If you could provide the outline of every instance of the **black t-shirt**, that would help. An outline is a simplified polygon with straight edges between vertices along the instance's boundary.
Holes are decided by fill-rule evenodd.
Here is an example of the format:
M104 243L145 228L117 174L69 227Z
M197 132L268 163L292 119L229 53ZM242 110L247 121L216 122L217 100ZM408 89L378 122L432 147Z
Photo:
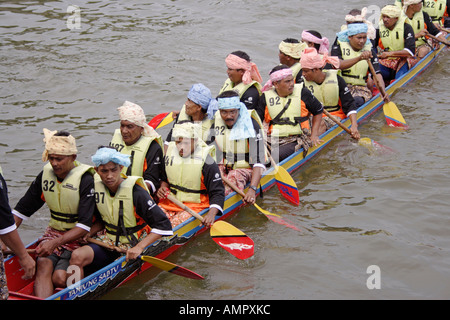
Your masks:
M93 212L95 207L94 184L94 178L89 172L85 172L80 180L79 193L80 199L78 209L78 224L85 226L85 230L89 230L92 225ZM45 204L42 188L42 180L43 172L42 170L32 183L23 197L18 202L14 209L14 213L18 213L24 217L30 217Z
M2 175L0 173L0 235L9 233L10 228L15 224L14 218L11 212L11 208L9 204L8 196L8 192L7 185Z

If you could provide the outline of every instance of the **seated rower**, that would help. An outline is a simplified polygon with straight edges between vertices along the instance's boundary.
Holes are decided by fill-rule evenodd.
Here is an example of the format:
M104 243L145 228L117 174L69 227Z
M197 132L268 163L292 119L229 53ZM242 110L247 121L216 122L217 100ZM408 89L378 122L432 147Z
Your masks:
M375 41L382 52L378 55L380 66L380 70L386 85L395 79L400 77L418 62L414 55L415 51L415 44L414 31L411 25L406 22L406 16L402 16L402 11L399 7L392 5L388 5L382 8L379 27L376 31L376 37Z
M92 157L92 161L95 166L95 197L96 201L95 222L89 233L90 237L104 242L106 246L115 246L126 251L126 261L136 259L148 246L162 237L174 235L168 219L152 198L142 177L134 176L126 176L121 174L122 168L130 166L130 156L120 153L112 147L100 147ZM84 277L84 267L89 266L97 270L109 264L119 257L120 253L97 244L91 243L74 250L69 264L79 267L81 277Z
M42 156L44 162L49 161L35 179L25 194L19 201L13 211L14 217L17 227L21 225L22 221L28 219L46 203L50 211L50 220L43 236L39 239L39 243L36 249L37 259L36 279L34 285L34 294L41 298L46 298L53 294L55 288L65 288L70 257L75 249L82 245L81 240L91 229L95 207L93 167L76 161L77 155L76 139L66 131L51 131L44 128L44 134L45 150Z
M373 82L370 76L369 64L366 60L370 59L379 81L383 87L380 89L384 90L384 82L380 70L376 52L372 44L368 39L367 33L368 27L366 23L352 23L345 29L337 34L338 38L331 51L331 55L339 58L340 62L339 66L341 76L345 81L356 103L356 107L359 107L372 98Z
M316 146L322 142L319 138L319 132L322 119L322 105L306 87L303 82L295 83L292 73L292 69L285 65L278 65L271 70L270 75L270 79L264 86L260 102L265 110L264 126L267 127L268 143L270 147L272 156L276 162L282 161L303 147L305 154L310 146ZM312 125L310 125L310 112L312 115Z
M174 125L189 122L202 124L202 133L201 137L205 142L208 137L210 128L214 120L214 116L217 109L217 99L212 98L210 90L205 86L200 83L192 86L187 96L187 99L176 119ZM169 143L172 139L172 129L167 136L164 147L166 152Z
M130 166L124 166L122 172L128 176L142 176L150 191L152 196L159 187L160 179L164 171L162 162L163 156L163 144L161 136L151 127L147 123L143 109L139 105L126 101L122 106L118 108L120 120L120 129L116 129L113 137L109 145L115 148L121 153L130 155Z
M30 255L25 247L19 234L11 208L9 204L7 183L6 184L1 167L0 168L0 300L7 300L9 296L6 275L4 271L4 256L2 250L6 250L7 248L11 248L12 252L18 257L20 266L24 273L22 277L25 280L31 279L35 276L36 265L35 261Z
M338 118L339 121L349 116L351 123L351 136L357 140L361 137L358 131L357 116L357 109L355 101L347 87L345 80L337 74L338 70L322 70L326 63L314 48L308 48L302 53L301 63L303 67L303 77L305 81L305 85L322 104L325 109L333 116ZM322 129L323 132L335 125L336 123L323 114L325 120L326 128Z
M427 13L430 17L432 21L439 30L443 27L446 28L450 27L450 0L423 0L423 11ZM403 7L402 0L396 0L394 4L401 8Z
M279 58L280 64L286 65L292 69L294 79L296 83L300 83L302 74L301 69L300 60L302 51L307 47L307 43L301 43L296 39L291 38L287 38L282 41L279 45Z
M221 89L220 88L219 94L225 91L232 90L238 92L241 102L243 102L249 110L256 110L261 119L264 115L264 110L258 110L259 102L259 98L261 94L261 85L262 79L256 64L252 62L248 54L242 51L234 51L226 57L225 61L227 68L227 73L228 77Z
M214 161L215 155L214 147L209 146L200 138L201 132L201 127L197 124L185 122L185 123L175 125L172 132L172 139L175 140L169 143L166 154L164 159L165 165L166 180L161 182L161 186L157 193L157 195L160 200L159 205L169 218L173 228L191 217L190 213L178 207L166 198L167 194L172 191L177 199L197 213L209 207L208 213L204 217L203 225L209 227L214 223L216 215L222 215L225 198L224 188L217 163Z
M243 200L247 204L255 204L256 192L259 185L262 174L266 168L265 163L269 161L266 158L264 139L264 134L261 120L254 110L247 110L244 104L240 102L238 94L233 91L224 91L217 97L219 105L219 110L216 114L213 126L211 131L213 135L209 140L214 142L216 146L218 163L221 174L235 184L239 189L243 190L249 182L250 184ZM225 185L225 196L233 191L230 186Z
M448 33L448 31L441 30L444 28L450 28L450 0L424 0L423 5L423 10L428 13L433 22L440 30L444 31L444 33Z
M428 14L422 10L422 0L403 0L403 11L409 20L409 22L413 28L415 36L416 42L415 41L416 50L415 54L418 59L421 59L431 51L433 46L439 46L439 43L431 39L430 40L426 39L426 35L430 34L443 41L446 42L446 39L442 33L434 24L432 20Z

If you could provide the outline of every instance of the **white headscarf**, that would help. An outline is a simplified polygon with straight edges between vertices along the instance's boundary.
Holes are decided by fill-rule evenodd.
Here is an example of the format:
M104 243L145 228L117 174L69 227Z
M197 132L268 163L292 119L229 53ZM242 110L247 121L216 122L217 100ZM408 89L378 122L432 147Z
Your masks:
M139 126L144 128L143 136L147 136L152 137L152 136L159 137L159 135L152 127L148 125L143 109L138 105L129 101L125 101L123 105L118 108L120 120L124 120L129 121Z

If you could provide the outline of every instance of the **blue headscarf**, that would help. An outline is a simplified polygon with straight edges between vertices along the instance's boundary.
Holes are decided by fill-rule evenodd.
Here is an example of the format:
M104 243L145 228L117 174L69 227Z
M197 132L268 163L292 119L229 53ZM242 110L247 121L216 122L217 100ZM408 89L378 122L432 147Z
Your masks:
M347 29L337 33L338 40L341 42L349 42L349 41L348 37L351 36L362 33L367 33L368 31L368 25L364 23L350 23L352 24L348 24ZM370 43L369 37L366 43Z
M122 166L126 167L130 166L131 162L129 158L130 158L130 155L122 154L115 149L106 147L104 147L97 150L97 151L91 158L96 168L97 167L106 164L109 162L113 162Z
M218 99L219 110L234 109L239 109L239 115L237 120L233 126L230 133L230 140L240 140L250 138L254 138L256 135L253 125L251 117L249 113L245 104L241 102L239 96L233 96L235 97L219 98Z
M207 111L208 119L214 119L214 115L218 108L217 104L217 100L212 98L211 91L207 87L200 83L198 84L194 84L191 88L188 94L187 98L194 102L196 104L201 105L202 109Z

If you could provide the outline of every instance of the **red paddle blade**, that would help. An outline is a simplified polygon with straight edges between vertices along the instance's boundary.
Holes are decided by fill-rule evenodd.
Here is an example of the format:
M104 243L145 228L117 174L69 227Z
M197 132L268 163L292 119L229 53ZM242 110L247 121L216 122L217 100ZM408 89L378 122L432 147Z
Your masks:
M291 223L280 217L273 216L267 215L266 216L266 217L274 222L292 229L297 231L301 231L301 230Z
M175 268L168 271L168 272L181 276L192 279L199 280L203 280L204 278L204 277L192 271L180 266L176 266Z
M289 184L277 180L276 183L278 188L280 192L284 197L285 198L292 203L298 206L300 203L299 197L299 193L297 187L295 187Z
M212 238L217 244L230 253L239 259L246 259L250 257L254 254L254 244L253 240L246 235L241 231L230 224L229 224L224 221L218 221L213 224L210 231L210 234Z
M289 201L295 205L299 205L300 203L299 194L297 186L291 175L281 166L276 166L275 170L275 177L277 186L281 194Z

